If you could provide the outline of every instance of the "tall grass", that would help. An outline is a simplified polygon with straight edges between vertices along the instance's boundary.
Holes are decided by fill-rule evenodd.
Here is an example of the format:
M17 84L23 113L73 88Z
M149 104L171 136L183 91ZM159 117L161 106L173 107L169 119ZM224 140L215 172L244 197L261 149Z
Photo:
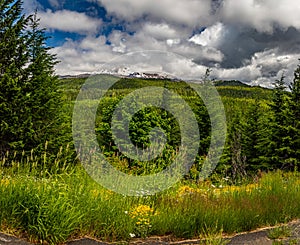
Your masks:
M257 183L237 186L214 187L210 182L189 184L180 183L165 192L146 197L126 197L112 192L101 187L89 177L81 166L76 166L68 169L61 167L59 171L50 171L38 165L33 158L21 164L16 161L8 168L2 158L0 173L0 223L1 229L16 232L35 242L54 244L62 243L68 239L81 237L85 235L107 241L129 240L133 237L145 237L153 235L170 235L181 238L202 237L214 231L218 233L232 233L249 230L288 221L300 217L300 182L298 173L284 173L280 172L265 174Z

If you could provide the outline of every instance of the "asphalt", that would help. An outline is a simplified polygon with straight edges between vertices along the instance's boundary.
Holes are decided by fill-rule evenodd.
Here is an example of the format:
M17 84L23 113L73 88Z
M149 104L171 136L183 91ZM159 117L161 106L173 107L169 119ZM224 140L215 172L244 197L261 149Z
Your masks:
M0 245L29 245L31 244L25 241L20 239L13 236L2 233L0 233Z
M129 242L124 242L108 243L100 241L95 240L91 238L84 238L67 242L66 245L117 245L125 244L134 245L184 245L201 244L205 244L205 242L198 239L190 240L185 240L173 241L168 237L152 237L145 239L134 239ZM246 233L241 233L236 235L232 237L227 237L223 239L227 242L223 244L234 245L270 245L274 244L274 240L268 239L268 232L272 227L262 229ZM296 220L287 224L290 228L291 232L290 236L283 239L278 244L291 244L300 245L300 220ZM34 245L24 240L11 235L5 234L0 232L0 245Z

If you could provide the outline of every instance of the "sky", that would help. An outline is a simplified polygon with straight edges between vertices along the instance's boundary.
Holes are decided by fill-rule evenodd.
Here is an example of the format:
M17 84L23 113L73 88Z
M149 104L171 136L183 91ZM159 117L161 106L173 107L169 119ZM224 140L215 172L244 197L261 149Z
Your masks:
M30 14L37 9L41 27L46 28L47 35L52 37L46 43L54 48L50 51L55 54L60 62L56 67L56 73L60 75L73 75L85 73L95 73L117 68L140 72L147 71L166 73L182 78L201 79L207 68L211 68L211 79L238 80L249 84L270 87L274 81L284 75L288 84L293 79L293 72L299 63L300 53L300 7L299 0L24 0L23 6L25 13ZM149 54L148 50L157 51L156 55Z

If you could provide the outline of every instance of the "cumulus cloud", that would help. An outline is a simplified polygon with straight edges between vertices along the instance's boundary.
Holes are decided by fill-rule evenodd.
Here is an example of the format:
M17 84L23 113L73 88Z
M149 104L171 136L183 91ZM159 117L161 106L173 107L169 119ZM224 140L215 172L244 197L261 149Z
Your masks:
M219 47L219 46L226 36L228 32L224 24L223 24L219 22L207 28L201 33L195 35L189 39L190 41L203 46Z
M56 66L58 74L73 74L87 72L98 72L104 64L114 58L127 53L143 53L147 54L147 50L163 52L182 58L175 60L170 59L166 60L163 55L157 56L151 56L152 60L148 59L137 66L137 60L127 59L123 61L122 66L134 67L145 70L147 68L152 71L162 71L170 73L173 72L178 76L191 76L196 73L198 78L202 76L199 72L205 72L205 66L201 64L196 64L194 60L199 59L214 62L220 62L223 57L221 53L213 48L200 46L192 43L187 40L180 41L175 39L168 42L164 40L158 40L142 32L139 32L133 35L126 34L120 31L113 31L107 38L104 36L97 37L88 36L78 41L68 40L63 46L55 48L52 52L57 53L58 57L61 62Z
M57 74L67 74L74 75L84 73L92 73L99 70L100 67L106 62L110 60L115 57L111 50L109 46L105 45L106 39L104 36L96 37L92 37L90 36L80 41L76 41L69 39L61 46L53 49L50 51L54 54L57 54L58 58L61 62L57 64L56 69Z
M201 60L203 64L208 62L211 63L217 62L221 62L223 58L223 54L218 50L212 47L204 47L193 43L188 41L188 36L183 37L179 38L175 38L176 36L180 36L178 32L164 25L162 27L172 31L166 31L165 38L161 32L161 26L158 26L159 31L154 33L152 27L153 25L151 23L147 24L146 22L145 27L151 26L151 33L143 28L132 35L129 35L123 32L119 31L113 31L111 35L108 38L114 51L118 51L121 53L128 52L132 52L144 50L157 50L177 53L178 54L184 57L187 57L192 60ZM157 31L157 26L155 26L155 31Z
M275 80L279 78L283 75L287 78L287 82L291 80L293 76L293 72L296 68L298 63L299 54L292 54L286 55L280 54L279 49L275 48L276 49L272 49L260 52L254 53L250 60L248 64L238 68L224 68L220 67L217 69L213 69L212 76L223 79L228 80L240 80L251 85L258 85L266 87L272 87Z
M51 30L56 30L68 32L83 33L96 33L102 23L100 19L94 19L87 16L86 14L73 11L64 10L53 12L50 9L45 12L39 12L38 15L41 20L40 23L42 27L47 28Z
M165 21L169 23L175 23L194 27L211 25L220 22L254 28L259 31L268 32L272 32L274 26L278 25L283 28L294 27L300 29L300 6L297 0L242 0L188 0L184 1L180 0L138 0L94 0L106 8L109 14L125 20L131 22L144 17L148 18L154 21L160 22Z
M189 75L197 77L201 77L207 67L213 68L213 76L218 79L237 79L252 84L268 86L283 73L290 79L300 56L300 6L296 0L165 0L85 0L85 3L93 3L92 7L105 8L105 16L102 21L97 14L92 15L68 10L53 11L49 10L39 13L42 26L54 30L79 33L84 35L81 40L67 40L61 47L57 47L53 50L61 61L57 66L57 74L72 74L97 71L103 64L109 60L131 52L141 52L147 50L157 50L176 54L182 58L172 61L152 56L153 62L149 60L143 64L144 69L162 71L173 72L182 77ZM123 60L123 65L138 69L134 63L138 60ZM60 8L61 1L53 0L48 0L53 9ZM38 0L27 0L29 9Z
M248 64L255 53L264 52L262 51L278 48L278 52L276 54L280 55L289 54L300 54L300 30L290 27L285 30L278 27L273 29L273 33L260 32L252 28L240 28L235 25L230 25L221 23L217 23L209 27L199 34L192 36L189 40L193 43L207 47L212 47L220 51L224 56L220 65L224 68L237 68L242 67Z
M245 25L252 27L259 31L268 32L272 32L274 25L278 25L284 28L293 27L300 29L300 6L298 0L242 0L244 1L236 0L224 0L222 6L221 15L222 13L222 20L231 23Z
M150 36L154 37L153 38L165 40L167 39L176 38L180 37L182 34L178 33L177 30L174 29L165 23L158 23L160 24L154 23L156 24L150 23L145 23L145 24L142 31Z
M211 0L164 0L165 1L157 0L138 0L140 1L132 0L98 0L99 3L105 7L110 14L115 15L126 20L131 21L135 19L143 17L148 15L155 19L159 21L163 20L167 20L171 22L188 25L202 24L206 24L210 18L211 6Z

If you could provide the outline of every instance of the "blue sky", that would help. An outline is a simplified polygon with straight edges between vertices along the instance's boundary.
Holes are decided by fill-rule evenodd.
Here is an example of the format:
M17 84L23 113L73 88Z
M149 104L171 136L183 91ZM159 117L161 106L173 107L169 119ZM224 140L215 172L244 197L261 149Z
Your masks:
M51 52L55 53L61 62L56 67L56 73L61 74L75 74L99 72L103 64L115 58L129 53L142 51L144 56L147 49L178 54L177 59L166 61L163 57L148 61L139 66L136 59L128 59L122 63L122 67L129 67L130 71L138 71L147 70L171 73L176 76L184 77L188 75L195 78L200 78L208 67L212 69L212 76L217 79L237 79L253 85L270 86L272 82L284 73L289 81L292 77L293 71L299 62L300 54L300 6L297 0L150 0L24 0L24 11L29 14L38 8L38 14L41 19L41 26L47 29L47 34L52 37L48 42L50 46L54 47Z

